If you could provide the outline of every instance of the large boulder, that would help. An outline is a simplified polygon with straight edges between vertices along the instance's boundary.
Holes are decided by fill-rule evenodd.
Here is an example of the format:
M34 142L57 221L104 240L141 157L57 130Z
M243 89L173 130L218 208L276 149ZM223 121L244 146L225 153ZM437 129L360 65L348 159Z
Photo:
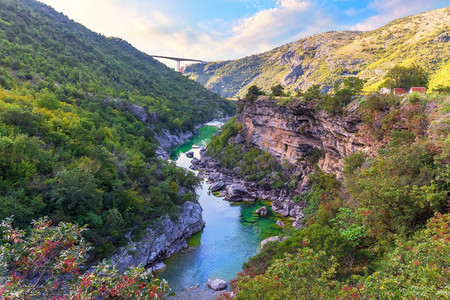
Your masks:
M226 183L222 181L220 181L215 183L210 186L210 191L213 192L219 191L224 189L226 185Z
M255 211L258 215L262 216L266 216L268 211L268 210L267 206L264 206L260 208Z
M164 262L159 262L152 264L152 266L151 267L153 272L160 272L164 271L167 267Z
M238 145L243 143L244 141L244 139L242 135L241 134L237 134L235 138L235 144L236 144Z
M228 200L233 201L242 201L243 196L247 195L248 194L248 190L247 189L244 185L240 184L230 184L232 185L228 185L226 190L227 192L227 196Z
M276 225L282 227L286 226L286 224L280 220L277 220Z
M195 157L194 156L194 152L192 151L190 151L186 153L186 157L191 158Z
M219 278L215 279L208 279L207 284L210 288L216 291L218 290L222 290L226 288L227 286L227 282L221 279L217 279Z

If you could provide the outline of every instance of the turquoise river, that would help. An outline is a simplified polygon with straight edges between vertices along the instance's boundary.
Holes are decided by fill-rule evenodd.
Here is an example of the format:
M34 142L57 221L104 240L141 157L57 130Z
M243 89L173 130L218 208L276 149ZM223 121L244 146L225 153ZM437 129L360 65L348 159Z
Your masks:
M192 237L189 241L190 248L180 253L174 255L165 261L168 268L158 276L166 279L173 291L179 292L197 284L203 287L205 282L210 278L220 278L228 281L236 277L237 273L242 270L242 265L248 258L256 253L260 241L265 238L277 234L280 229L275 226L276 218L270 210L267 217L259 217L254 211L265 204L259 201L253 204L243 203L236 204L226 201L222 198L208 193L209 184L203 181L198 189L199 201L203 209L203 218L206 224L203 230ZM172 158L178 166L189 168L191 159L186 157L186 152L193 151L195 157L200 158L200 148L205 147L217 130L216 126L206 125L199 129L199 133L189 142L180 146L172 152Z

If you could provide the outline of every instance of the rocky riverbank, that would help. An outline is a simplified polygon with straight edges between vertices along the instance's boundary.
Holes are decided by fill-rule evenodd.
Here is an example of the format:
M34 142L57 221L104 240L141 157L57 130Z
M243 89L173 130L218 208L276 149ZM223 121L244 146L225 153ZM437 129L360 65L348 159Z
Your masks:
M174 133L169 132L167 129L163 129L158 133L155 136L159 144L159 146L156 151L157 157L161 159L166 160L170 158L170 156L167 151L167 150L183 144L189 141L194 135L198 134L198 128L205 125L219 123L223 123L227 122L231 117L227 116L226 117L218 118L212 120L204 124L197 125L192 131L189 131Z
M161 221L156 224L151 228L147 228L142 235L137 241L132 241L129 234L129 241L128 245L119 249L115 255L111 258L111 262L117 266L120 270L124 270L127 266L136 266L141 264L145 266L150 266L168 257L172 254L188 247L187 239L195 233L199 232L205 224L202 218L202 209L200 204L188 201L184 203L178 211L179 215L177 219L173 220L167 215L161 218Z
M221 166L213 157L206 155L205 151L201 151L201 159L194 158L191 162L191 169L201 171L198 175L208 180L211 184L211 192L219 192L226 200L236 202L244 201L245 202L252 202L258 199L268 200L272 201L272 210L284 216L288 216L292 218L294 227L297 228L301 226L301 221L304 216L302 212L303 204L294 202L290 197L290 193L286 188L276 189L271 188L269 184L265 184L264 181L258 183L253 181L248 181L243 178L234 172Z

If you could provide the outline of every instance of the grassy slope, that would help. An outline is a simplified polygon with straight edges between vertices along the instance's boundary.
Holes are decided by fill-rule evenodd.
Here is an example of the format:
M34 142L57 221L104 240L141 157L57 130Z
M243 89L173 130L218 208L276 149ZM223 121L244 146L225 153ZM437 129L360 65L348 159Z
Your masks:
M227 97L244 96L249 85L256 84L267 92L273 86L281 82L288 90L305 89L315 83L330 87L337 81L342 80L344 74L355 74L362 78L368 79L366 90L376 90L386 72L396 64L403 64L418 63L427 69L431 75L430 89L440 84L450 85L450 80L448 73L450 52L447 41L436 39L449 31L450 15L450 8L443 8L396 20L378 29L366 32L345 31L339 32L329 32L312 36L280 47L264 53L232 61L220 62L215 62L205 65L196 65L187 68L185 72L189 77L197 80L206 87ZM304 73L294 80L286 80L286 76L290 73L293 68L300 65Z

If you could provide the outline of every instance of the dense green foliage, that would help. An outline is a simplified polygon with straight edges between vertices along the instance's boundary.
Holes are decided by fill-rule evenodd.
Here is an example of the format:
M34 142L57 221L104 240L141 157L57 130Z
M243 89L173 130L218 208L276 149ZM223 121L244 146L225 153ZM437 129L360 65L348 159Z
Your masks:
M257 275L248 270L241 272L236 280L232 282L232 288L236 293L236 299L382 299L448 299L450 292L448 284L449 272L448 268L450 247L448 242L450 237L449 223L450 215L437 214L428 224L426 229L420 230L408 241L398 240L393 250L378 262L377 271L360 275L352 275L345 279L339 278L336 270L341 266L334 258L325 252L311 249L305 244L299 247L297 251L273 262L265 274ZM221 298L228 298L229 294L225 293Z
M399 65L395 66L391 69L388 72L383 79L385 80L383 85L389 88L404 88L408 90L412 87L428 87L429 77L423 68L415 64L407 67Z
M24 228L34 219L47 214L55 222L74 222L80 225L88 224L90 229L83 234L94 245L91 260L106 255L124 242L124 235L133 228L135 234L165 214L176 215L177 209L183 202L196 199L195 190L199 180L193 174L177 167L172 163L160 161L154 153L158 146L154 135L165 128L174 133L193 129L195 125L221 115L234 113L234 105L170 69L121 40L102 36L90 31L47 6L32 0L0 0L0 219L14 215L14 225Z
M53 226L50 220L42 218L34 222L28 234L24 231L13 227L11 219L7 218L0 224L2 241L0 248L0 298L5 299L94 299L98 298L107 299L158 299L168 291L167 283L154 278L150 271L140 267L131 268L124 273L104 262L97 266L93 267L91 271L86 271L85 264L89 247L81 234L87 229L70 223L61 222L58 226Z
M402 96L376 94L361 98L355 113L360 115L363 123L359 132L361 138L379 143L378 156L371 157L361 151L345 157L343 171L344 178L341 183L331 174L325 174L316 166L313 173L309 175L311 183L309 190L294 198L295 201L305 203L307 207L303 211L305 228L296 230L287 228L285 241L269 243L244 265L244 270L231 285L238 299L366 299L370 298L391 299L445 299L449 297L448 279L450 220L447 214L450 188L449 175L449 157L448 96L424 95L415 94ZM323 100L314 99L318 106ZM224 293L222 298L228 298L228 294Z
M96 250L102 252L111 250L123 239L123 234L133 226L141 227L168 212L175 212L177 207L187 200L195 200L194 187L199 183L195 175L177 167L173 163L163 162L156 158L155 151L156 146L152 136L152 131L125 110L112 107L103 101L82 102L78 107L61 101L58 109L50 110L40 107L35 98L39 98L41 94L23 88L19 91L0 91L0 217L4 218L14 214L16 225L26 226L31 219L47 214L55 221L69 221L81 224L89 224L91 230L86 233ZM186 193L177 193L181 188L186 189Z
M171 130L192 130L195 125L209 120L217 115L234 113L232 104L207 91L196 83L171 70L145 54L140 52L124 41L116 38L108 38L92 32L48 7L33 0L5 0L0 2L0 81L5 89L30 83L37 92L47 89L56 96L58 100L72 103L86 100L91 95L110 101L134 103L143 107L150 117L149 121L154 129L167 128ZM50 98L41 102L53 101Z

